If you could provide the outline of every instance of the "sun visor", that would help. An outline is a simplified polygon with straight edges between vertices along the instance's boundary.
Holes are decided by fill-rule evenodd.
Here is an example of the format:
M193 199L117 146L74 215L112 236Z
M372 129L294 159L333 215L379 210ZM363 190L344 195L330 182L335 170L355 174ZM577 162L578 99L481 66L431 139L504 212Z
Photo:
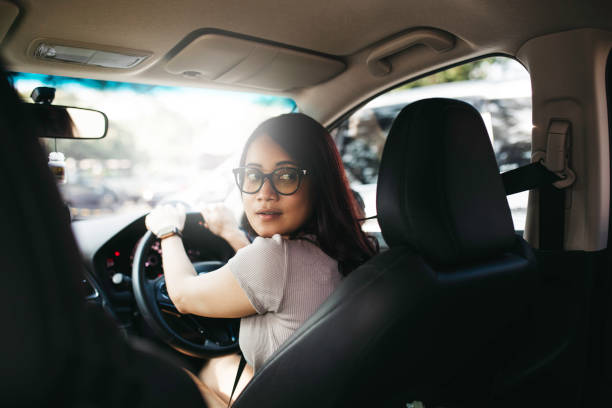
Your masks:
M15 4L0 0L0 42L2 42L13 23L19 14L19 8Z
M332 58L248 39L237 38L220 34L204 34L190 43L167 62L166 71L172 74L204 79L220 83L239 85L274 91L282 91L314 85L332 78L345 69L345 63Z

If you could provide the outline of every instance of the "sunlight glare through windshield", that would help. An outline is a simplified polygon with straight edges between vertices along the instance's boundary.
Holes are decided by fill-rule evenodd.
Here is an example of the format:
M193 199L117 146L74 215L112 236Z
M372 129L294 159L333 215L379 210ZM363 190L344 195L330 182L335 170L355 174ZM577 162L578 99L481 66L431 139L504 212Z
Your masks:
M78 79L32 74L12 74L13 84L23 99L31 103L29 95L36 86L51 86L57 88L54 104L90 108L103 111L109 118L109 132L104 140L57 140L57 149L65 154L68 183L59 186L75 218L84 218L131 210L146 210L163 200L184 201L191 205L200 205L205 202L222 201L230 192L233 187L231 168L237 165L237 159L246 139L258 124L270 117L296 110L295 102L291 99L266 95L195 88L182 88ZM53 151L55 140L43 140L47 152Z

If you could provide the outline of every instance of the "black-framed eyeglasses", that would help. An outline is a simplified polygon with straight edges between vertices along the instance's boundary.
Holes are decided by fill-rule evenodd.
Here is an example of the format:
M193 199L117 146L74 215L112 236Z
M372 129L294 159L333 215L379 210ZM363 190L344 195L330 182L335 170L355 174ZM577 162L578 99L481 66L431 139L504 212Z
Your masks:
M250 167L240 167L233 169L237 186L243 193L254 194L258 192L262 187L266 179L268 179L272 187L278 194L285 195L292 195L299 189L303 177L309 174L307 170L293 167L283 167L275 169L273 172L267 174L256 168Z

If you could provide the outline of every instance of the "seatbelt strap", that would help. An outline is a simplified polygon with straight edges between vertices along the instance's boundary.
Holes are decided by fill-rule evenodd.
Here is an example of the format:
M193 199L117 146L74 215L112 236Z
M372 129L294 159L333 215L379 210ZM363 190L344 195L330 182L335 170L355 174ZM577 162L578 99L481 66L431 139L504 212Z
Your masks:
M565 227L565 202L566 190L555 188L552 184L540 186L539 203L540 201L539 222L539 249L546 250L563 250Z
M534 151L532 158L535 163L506 172L501 175L507 195L537 188L539 189L539 215L540 249L563 249L565 228L566 188L570 186L575 182L576 176L569 166L569 159L571 123L566 120L554 119L550 121L547 133L547 144L546 151Z
M505 172L501 174L503 183L506 191L506 195L511 195L520 192L537 188L544 186L550 185L563 179L561 177L547 169L541 162L536 162Z
M554 184L565 179L555 173L549 170L540 162L536 162L501 174L503 182L507 195L538 188L539 190L540 204L539 221L540 241L539 245L540 249L562 249L564 240L565 218L565 198L566 190L555 187Z
M233 387L228 404L228 407L230 407L234 393L237 387L239 380L244 369L246 364L246 360L244 356L244 355L241 354L241 358L239 364L235 380Z

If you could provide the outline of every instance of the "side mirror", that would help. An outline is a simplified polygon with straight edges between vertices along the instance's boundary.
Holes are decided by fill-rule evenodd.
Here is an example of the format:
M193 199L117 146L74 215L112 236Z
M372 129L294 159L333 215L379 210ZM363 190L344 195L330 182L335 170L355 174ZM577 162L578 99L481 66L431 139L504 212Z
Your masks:
M37 104L24 103L23 105L26 112L36 122L38 137L45 138L78 139L100 139L106 136L108 128L108 118L104 113L97 110L64 106L44 104L37 103Z

